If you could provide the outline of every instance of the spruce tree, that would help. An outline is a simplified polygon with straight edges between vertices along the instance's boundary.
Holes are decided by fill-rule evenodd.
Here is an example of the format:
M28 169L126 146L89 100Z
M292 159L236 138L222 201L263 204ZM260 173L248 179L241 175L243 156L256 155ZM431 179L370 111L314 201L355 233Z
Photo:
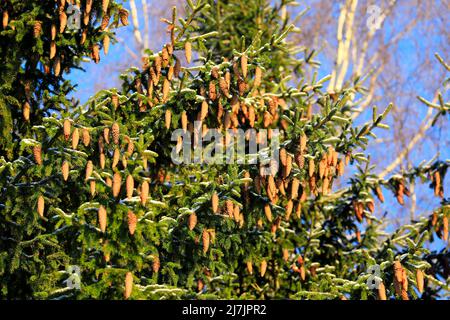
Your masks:
M328 92L323 88L329 77L306 79L305 67L317 65L314 51L299 50L288 41L289 33L295 31L284 11L289 2L274 5L267 1L199 1L195 4L187 0L186 18L178 18L176 9L164 20L169 30L168 41L159 52L146 51L142 67L132 67L122 75L123 87L100 91L83 106L75 106L55 116L44 116L34 138L42 145L41 161L25 167L16 162L2 164L5 197L1 200L3 215L12 223L17 223L14 213L25 208L35 223L29 224L31 229L44 229L57 247L53 254L64 257L66 265L77 265L81 272L81 290L64 287L56 273L64 264L53 265L54 273L33 275L44 289L27 293L32 296L53 298L150 299L194 298L199 299L399 299L434 298L448 295L448 250L430 251L426 246L436 235L448 242L449 203L444 197L444 180L450 161L435 161L385 179L376 176L365 150L378 129L389 129L383 122L391 106L380 112L374 107L372 120L359 126L352 123L350 97L363 90L363 79L358 79L338 92ZM201 134L193 123L200 119L205 129L218 129L225 135L228 130L268 130L270 142L275 138L276 130L280 131L279 170L263 175L259 164L220 163L216 164L195 163L178 165L172 161L172 150L176 143L171 143L173 130L182 129L192 138ZM387 234L382 219L374 215L378 204L391 198L403 204L410 182L419 178L430 181L437 196L442 197L442 205L428 216ZM33 197L25 203L17 193L24 182L33 185ZM17 261L11 252L4 252L4 260ZM226 137L221 143L226 146L236 144ZM41 212L39 202L42 195L45 205ZM442 101L442 114L449 107ZM257 153L265 159L266 149ZM209 143L201 142L207 151ZM377 270L374 278L369 270ZM5 223L1 228L13 228ZM21 269L11 275L24 273Z

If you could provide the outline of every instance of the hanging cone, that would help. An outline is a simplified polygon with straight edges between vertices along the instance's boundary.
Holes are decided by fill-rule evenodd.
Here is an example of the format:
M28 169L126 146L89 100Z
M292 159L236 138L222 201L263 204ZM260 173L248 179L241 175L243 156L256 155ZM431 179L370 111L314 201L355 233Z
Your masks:
M381 187L378 184L375 190L377 196L379 200L379 201L383 203L384 202L384 198Z
M207 232L204 228L202 235L203 255L204 254L208 251L210 243L210 237L209 232Z
M300 182L297 178L293 178L292 182L291 183L291 199L293 199L293 200L298 198L298 194L300 183Z
M111 129L112 133L113 141L115 144L119 144L119 140L120 130L119 126L117 122L114 122Z
M102 9L103 13L106 13L108 9L109 4L109 0L102 0Z
M68 141L70 136L71 130L71 124L70 120L66 119L65 118L63 125L63 132L65 140Z
M94 62L98 64L100 61L99 48L98 44L94 44L92 47L92 58L94 61Z
M2 20L2 25L4 29L8 26L9 20L9 14L7 10L5 10L3 11Z
M260 273L261 277L264 277L265 274L267 269L267 262L266 260L262 260L260 267Z
M103 205L100 205L98 212L98 219L100 227L101 232L105 234L107 222L107 212Z
M127 145L127 153L130 157L133 153L134 149L134 143L130 138Z
M442 239L445 241L448 241L449 230L448 227L449 226L447 214L446 216L444 212L444 214L442 223L443 225L443 229L442 233L443 233Z
M192 50L192 46L190 42L186 42L185 45L185 57L188 64L191 62Z
M125 299L127 299L131 296L133 288L133 277L131 272L127 272L126 274L125 281L125 286L124 295ZM102 0L105 2L110 2L107 0Z
M131 211L128 211L128 215L127 213L128 219L128 226L130 235L134 235L136 229L137 223L137 218L135 214Z
M45 201L43 196L39 196L37 204L37 210L40 217L42 218L44 217L44 213Z
M109 51L110 41L110 37L107 35L105 35L103 39L103 46L104 54L107 55Z
M188 120L186 111L183 111L181 115L181 124L183 131L187 132L186 131L187 129Z
M174 71L174 73L175 77L179 77L179 73L181 72L181 61L177 58L175 62Z
M209 109L208 103L204 100L202 103L201 108L200 119L201 121L205 119L207 117L208 113L208 107Z
M122 182L120 173L119 172L115 172L113 176L113 188L112 186L113 192L113 197L117 198L119 196L121 187L121 182Z
M259 87L261 83L262 73L262 71L260 67L256 67L255 72L254 87Z
M95 180L90 180L90 190L91 196L94 196L96 192L96 184Z
M247 270L249 273L250 274L254 273L253 272L253 268L252 263L251 261L248 261L246 262Z
M195 227L197 223L197 217L195 213L191 213L189 216L188 221L188 229L192 231Z
M38 38L40 36L42 29L42 22L40 21L35 21L33 30L33 34L35 38Z
M213 213L217 213L218 212L219 204L219 198L216 192L214 192L211 199L212 205L212 209Z
M121 20L122 25L127 26L129 24L128 20L128 16L129 14L127 10L125 9L120 9L119 12L120 22Z
M285 148L281 148L279 152L280 160L282 165L285 166L286 166L287 162L287 153Z
M395 261L393 266L394 270L394 287L397 294L398 295L400 296L402 292L403 274L403 269L401 264L399 261Z
M155 256L153 260L152 267L153 272L158 273L158 272L160 268L160 260L158 256Z
M69 176L69 163L66 161L64 161L61 168L63 179L65 181L67 181Z
M89 146L90 142L90 134L88 129L87 128L83 128L82 133L82 141L85 147Z
M118 165L120 158L120 153L119 148L115 148L113 155L112 168L114 169Z
M102 21L100 27L100 31L104 31L108 26L110 21L110 16L108 15L104 15L102 19Z
M424 274L422 270L418 269L416 271L416 283L418 291L422 294L423 293L424 285Z
M170 129L171 123L171 111L170 109L166 109L165 114L165 127L166 129Z
M67 23L67 16L64 10L63 9L60 13L59 17L60 25L59 32L62 33L63 33L66 27Z
M265 204L264 208L264 212L266 217L269 222L273 221L272 220L272 214L271 209L269 204Z
M50 59L53 59L55 57L56 53L56 45L55 41L51 41L50 46L50 56L49 54Z
M112 94L111 97L111 102L115 110L117 110L117 109L119 105L119 99L117 94Z
M219 87L222 93L228 98L230 97L229 92L228 85L225 79L223 78L219 78Z
M229 217L233 217L234 213L234 205L232 201L228 199L226 201L226 211Z
M92 5L94 0L86 0L85 11L86 13L90 13L92 8Z
M78 128L74 128L72 135L72 149L76 150L79 142L79 130Z
M294 204L292 200L289 200L287 204L285 210L286 208L286 215L285 217L286 221L289 221L290 217L292 213Z
M113 183L111 178L110 177L106 177L106 181L105 181L107 186L112 188Z
M84 44L87 38L87 29L84 29L81 36L80 43L82 45Z
M34 159L37 165L41 165L42 163L42 156L41 145L36 145L33 147L33 151Z
M149 190L149 185L147 181L143 181L141 188L141 192L140 196L142 205L145 205L148 198Z
M85 181L86 181L91 177L93 170L93 163L90 159L87 163L86 167L85 176Z
M243 77L245 78L247 77L247 73L248 67L247 68L248 63L248 59L246 55L244 53L241 57L240 61L241 63L241 68Z
M130 199L132 198L133 191L134 189L134 180L132 175L128 175L126 181L126 190L127 198Z
M106 158L105 160L105 154L103 152L101 153L100 154L100 161L99 159L101 169L104 169L105 167Z
M57 25L53 24L51 26L51 40L53 41L55 40L57 31L56 26Z
M170 81L166 78L164 78L163 85L162 94L163 92L162 101L162 102L166 102L169 94L170 88Z

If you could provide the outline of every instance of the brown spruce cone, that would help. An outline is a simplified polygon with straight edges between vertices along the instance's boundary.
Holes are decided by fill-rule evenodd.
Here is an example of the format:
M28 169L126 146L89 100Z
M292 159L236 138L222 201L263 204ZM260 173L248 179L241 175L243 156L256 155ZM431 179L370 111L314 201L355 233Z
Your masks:
M443 225L442 230L442 234L443 232L442 238L445 242L448 241L449 230L448 228L449 226L448 219L447 215L444 214L442 223Z
M379 201L383 203L384 202L384 198L381 187L378 184L375 190L375 192Z
M102 206L104 205L100 205L98 212L98 218L101 232L105 234L107 222L107 214L106 209Z
M88 129L87 128L83 128L82 133L82 141L84 145L85 146L89 146L90 142L90 134Z
M250 260L246 262L247 270L249 273L249 274L253 274L253 269L252 260L251 262Z
M416 283L418 291L422 294L423 293L424 285L424 274L422 270L418 269L416 271Z
M285 210L286 208L286 213L285 220L288 221L289 221L290 217L292 213L294 204L292 200L290 199L287 204Z
M63 124L63 132L65 140L68 141L70 136L71 130L71 125L70 120L66 119Z
M40 36L42 29L42 22L40 21L35 21L33 31L33 35L36 39L37 38Z
M63 179L65 181L67 181L69 176L69 163L66 161L64 161L61 168Z
M60 25L59 32L62 33L63 33L67 25L67 16L65 12L66 11L60 11L59 20L60 21Z
M94 196L96 192L96 184L95 180L90 180L90 190L91 196Z
M107 55L109 51L110 41L110 37L107 35L105 35L103 39L103 46L104 54Z
M266 217L269 222L272 222L272 215L271 208L269 204L265 204L264 208L264 212Z
M125 283L124 298L127 299L131 296L133 288L133 276L131 272L127 272L126 275L125 279ZM107 3L108 1L106 0L106 1ZM105 0L103 0L104 1L105 3Z
M37 165L41 165L42 163L42 154L41 145L35 145L33 148L33 153L35 161Z
M134 235L136 229L137 223L137 217L132 211L128 211L127 217L128 219L128 226L130 235Z
M101 169L104 169L105 167L106 158L104 153L103 152L99 154L100 159L99 160Z
M104 15L102 19L102 21L100 27L100 31L104 31L108 26L110 21L110 16L108 15Z
M260 269L260 273L261 277L264 277L265 274L267 269L267 262L266 260L262 260L261 262Z
M50 46L50 59L53 59L55 57L56 53L56 45L55 41L51 41Z
M192 231L195 227L197 223L197 217L195 213L191 213L188 218L188 229Z
M126 181L126 190L127 198L130 199L132 198L134 187L134 180L132 175L128 175Z
M208 113L208 108L209 108L208 104L205 100L202 102L200 114L200 119L201 121L205 119L207 117Z
M74 128L72 135L72 149L76 150L79 142L79 130L78 128Z
M92 58L97 65L100 61L99 48L98 44L94 44L92 47Z
M240 61L241 65L242 74L245 79L247 77L248 67L248 59L246 55L244 53L241 57Z
M166 109L165 114L165 127L166 129L170 129L171 123L171 111L170 109Z
M119 99L117 94L113 94L111 97L111 102L114 108L114 110L118 110L117 109L119 105Z
M121 176L119 172L115 172L113 176L113 184L112 188L113 192L113 197L117 198L119 196L121 187L122 180Z
M109 0L102 0L102 9L103 13L106 13L108 9L109 4Z
M2 16L2 24L4 30L8 25L9 21L9 14L7 10L4 10Z
M261 68L257 66L255 70L255 74L254 83L253 82L254 87L259 87L261 84L262 72Z
M169 95L170 89L170 82L165 76L163 83L163 88L162 92L163 94L162 98L162 102L166 102Z
M144 206L146 203L148 198L149 192L149 185L147 180L143 181L141 188L140 199L141 197L141 202Z
M112 167L114 170L118 164L120 160L120 153L119 148L115 148L113 155Z
M37 203L37 210L40 217L43 218L44 216L45 201L43 195L39 196Z
M120 22L121 20L122 25L127 26L129 24L128 20L128 16L129 14L127 10L125 9L120 9L119 12Z
M210 236L209 232L204 229L202 233L202 237L203 253L204 254L208 251L210 243Z
M112 133L113 140L114 144L119 144L119 140L120 130L119 126L117 122L114 122L111 129Z
M216 192L214 192L211 199L212 205L212 209L213 213L217 213L218 212L219 204L219 198Z
M85 11L85 12L90 13L92 8L92 5L94 0L86 0Z
M298 198L298 194L300 183L300 182L297 178L293 178L292 182L291 183L291 199L295 200L296 199Z
M192 52L192 46L190 42L188 40L185 44L185 57L188 64L191 62Z
M158 273L160 268L160 260L158 256L154 256L153 260L152 267L153 272Z
M383 282L380 282L379 286L378 287L378 300L387 300L386 294L386 290L385 286Z
M93 170L93 162L90 160L89 160L86 165L85 176L85 181L86 181L91 177Z

